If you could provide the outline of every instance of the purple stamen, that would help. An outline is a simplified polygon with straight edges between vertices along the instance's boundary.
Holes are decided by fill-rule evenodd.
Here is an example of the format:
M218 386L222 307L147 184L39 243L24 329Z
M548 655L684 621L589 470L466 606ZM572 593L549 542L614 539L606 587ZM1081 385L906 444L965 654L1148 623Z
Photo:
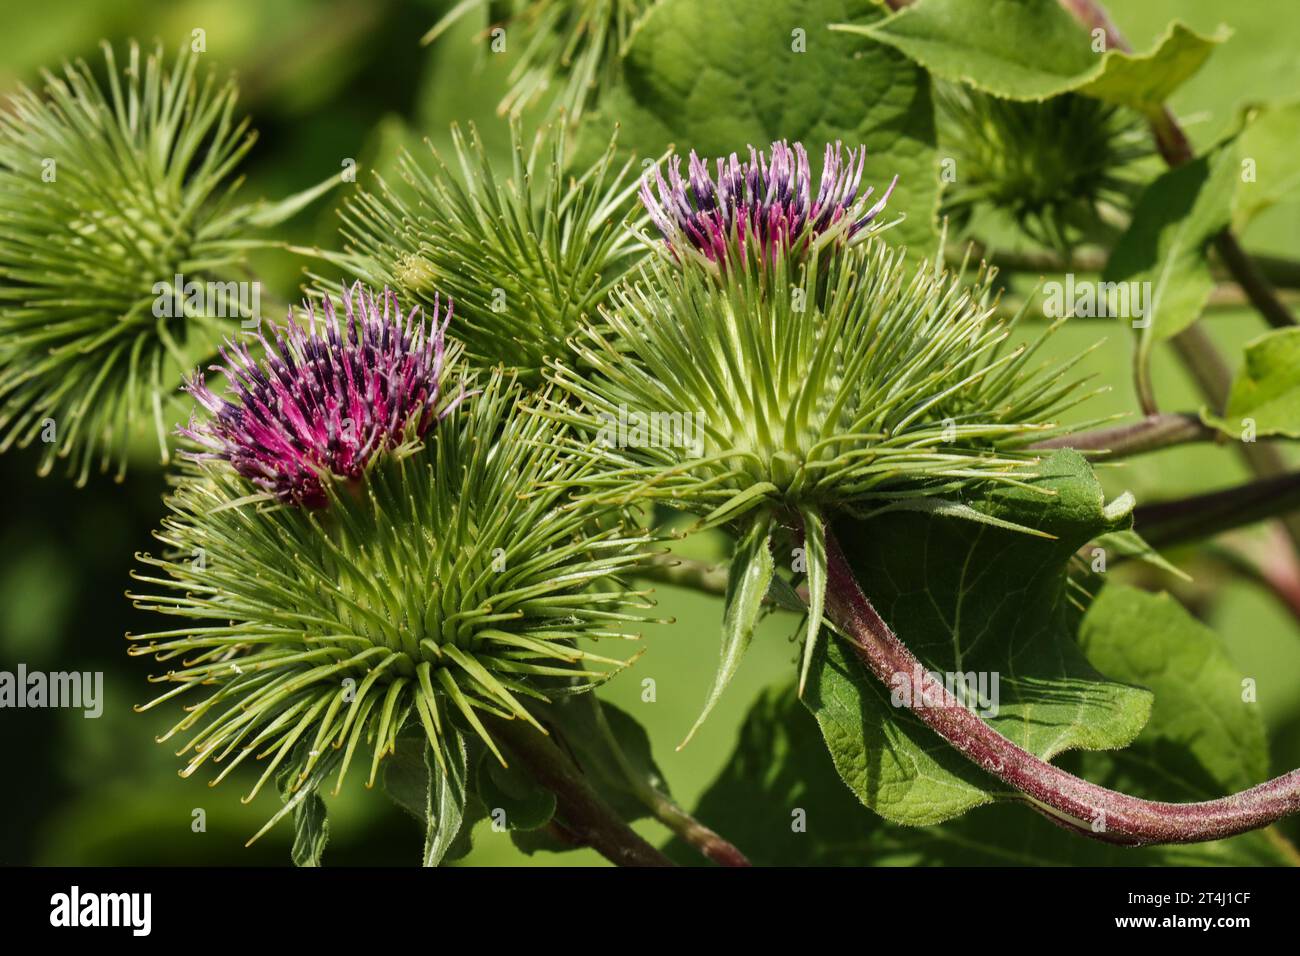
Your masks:
M653 186L648 176L643 182L639 196L674 256L689 246L712 261L723 265L729 253L744 257L748 251L757 251L759 261L774 260L779 255L836 228L845 243L864 236L867 225L881 213L897 181L897 176L878 202L868 208L867 201L874 191L872 187L859 194L866 156L865 147L846 151L840 142L826 145L822 175L813 200L809 158L802 143L773 142L767 155L750 146L748 162L741 161L735 153L715 160L716 180L710 177L710 164L691 151L688 161L688 177L680 175L680 157L672 156L667 168L667 180L656 167Z

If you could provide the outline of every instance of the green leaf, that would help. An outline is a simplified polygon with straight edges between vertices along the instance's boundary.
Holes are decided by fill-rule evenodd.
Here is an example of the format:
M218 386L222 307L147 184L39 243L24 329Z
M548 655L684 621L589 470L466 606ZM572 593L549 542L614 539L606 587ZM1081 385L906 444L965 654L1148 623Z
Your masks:
M1108 555L1112 553L1123 559L1137 559L1186 581L1190 581L1191 577L1166 559L1134 530L1122 530L1099 536L1093 544L1103 549Z
M774 575L774 564L771 552L772 523L769 517L763 515L754 520L738 544L730 566L724 605L721 652L719 666L702 712L678 748L679 750L688 743L713 709L725 688L738 669L741 660L750 643L763 608L763 603Z
M1269 332L1249 342L1245 347L1243 363L1233 382L1225 413L1220 417L1206 410L1201 414L1205 421L1235 438L1241 438L1247 418L1253 422L1254 433L1258 436L1277 435L1300 439L1300 327Z
M940 78L968 85L1006 99L1039 100L1074 91L1145 111L1156 107L1201 67L1216 45L1228 37L1224 31L1207 38L1175 21L1147 54L1131 54L1116 50L1095 51L1093 34L1081 28L1056 0L1011 0L990 4L973 4L965 0L921 0L882 21L863 25L838 24L836 29L893 46Z
M313 763L312 740L305 736L295 745L293 753L284 770L279 773L277 783L284 806L262 833L286 812L292 811L295 835L290 854L294 865L300 867L319 867L329 835L326 805L318 792L321 783L336 764L336 756L331 753ZM305 781L301 777L310 762L313 767Z
M1084 459L1075 452L1060 452L1043 461L1033 487L996 490L970 505L997 518L1056 535L1054 540L938 515L891 513L862 522L836 522L835 530L866 594L882 616L929 670L983 680L983 701L971 704L993 727L1023 748L1047 759L1068 749L1106 749L1124 746L1138 734L1150 711L1149 693L1103 676L1087 662L1074 641L1078 616L1066 571L1077 549L1097 536L1128 526L1129 506L1107 508L1101 487ZM968 762L925 725L863 667L842 641L831 641L815 662L804 702L816 716L841 776L866 805L891 821L915 825L935 823L992 800L1006 788Z
M460 833L465 820L468 770L468 751L463 734L453 725L449 724L440 740L443 750L443 759L439 762L430 745L424 748L424 762L429 782L426 800L426 836L423 854L423 867L438 866L446 856Z
M807 608L794 585L779 574L774 573L766 599L770 603L784 609L800 614L806 614Z
M443 760L439 762L425 736L400 737L397 750L386 759L382 781L384 790L392 800L421 824L425 831L423 866L435 866L444 861L457 858L468 851L468 838L471 821L467 803L467 788L469 753L463 734L452 724L443 739Z
M399 738L396 750L384 760L381 780L383 791L397 805L423 825L426 819L429 784L428 773L424 760L424 750L427 746L426 737L406 735Z
M318 793L312 792L294 809L294 828L295 832L291 855L294 865L300 867L320 867L324 850L328 841L329 829L325 803Z
M695 815L728 820L726 835L761 865L1270 865L1295 864L1295 857L1267 830L1200 844L1134 848L1111 846L1066 832L1016 802L1002 802L932 827L898 827L865 813L840 780L828 755L818 744L819 728L797 701L792 684L766 691L749 713L730 761L700 799ZM1080 639L1091 663L1119 678L1148 686L1156 697L1150 720L1133 744L1119 753L1069 753L1061 761L1085 778L1145 799L1184 801L1212 799L1261 782L1268 773L1268 756L1258 706L1241 701L1242 676L1230 660L1220 639L1167 596L1107 585L1084 618ZM678 840L668 846L669 855L683 863L692 862L690 848ZM791 828L795 810L803 810L803 831Z
M1179 741L1200 769L1190 766L1174 780L1160 783L1161 799L1201 799L1217 797L1261 783L1269 776L1268 745L1258 704L1243 699L1244 678L1227 653L1222 640L1166 593L1152 594L1129 586L1111 585L1103 589L1085 617L1080 631L1080 646L1097 667L1156 691L1148 732L1131 749L1113 757L1116 773L1122 776L1138 763L1136 753L1153 750L1148 740L1162 738Z
M646 157L658 157L673 143L685 154L693 148L703 157L719 157L781 139L802 140L810 151L819 151L823 143L842 140L849 146L865 145L868 153L862 183L882 192L896 173L900 179L889 208L907 213L907 220L885 234L892 242L921 243L933 238L938 189L934 120L928 75L896 51L877 43L862 51L860 42L826 29L832 21L879 19L881 12L871 0L791 0L763 5L746 0L662 0L650 10L632 40L623 65L625 82L605 95L596 116L588 117L592 150L616 120L621 125L620 143ZM801 34L807 51L794 50Z

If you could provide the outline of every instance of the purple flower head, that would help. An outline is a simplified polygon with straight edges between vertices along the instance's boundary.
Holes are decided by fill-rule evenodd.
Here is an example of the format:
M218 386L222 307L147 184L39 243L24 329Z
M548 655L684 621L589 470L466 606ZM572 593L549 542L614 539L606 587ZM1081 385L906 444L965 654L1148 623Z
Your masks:
M656 166L657 198L646 176L639 191L642 201L675 257L688 247L723 266L729 255L745 257L754 252L763 261L797 247L801 250L822 235L834 235L847 241L861 233L883 209L897 181L897 175L881 198L868 208L873 186L858 194L866 156L865 147L845 151L840 141L825 146L823 169L816 197L811 195L811 175L807 153L802 144L780 141L772 143L769 157L749 146L749 162L740 162L736 154L716 161L716 179L710 176L708 164L692 151L689 158L689 182L680 176L680 157L672 156L667 181Z
M229 380L230 400L213 394L198 373L183 386L211 415L203 422L194 418L178 432L207 449L190 457L228 461L237 472L284 502L317 509L328 502L322 479L328 474L355 481L380 452L395 447L411 434L421 438L465 396L463 392L444 409L437 409L446 356L444 333L452 308L439 326L437 299L431 321L418 316L418 306L404 316L393 293L386 290L377 298L357 284L344 296L345 316L341 322L328 296L319 321L314 304L308 303L305 328L290 313L286 327L272 327L274 344L256 332L266 358L255 362L247 345L229 339L220 352L225 364L210 366Z

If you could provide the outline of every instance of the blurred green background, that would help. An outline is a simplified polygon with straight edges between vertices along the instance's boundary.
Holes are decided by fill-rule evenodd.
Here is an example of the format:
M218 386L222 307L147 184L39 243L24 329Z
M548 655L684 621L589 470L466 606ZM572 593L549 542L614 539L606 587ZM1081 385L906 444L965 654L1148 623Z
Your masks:
M136 715L131 706L150 699L149 661L126 658L124 633L150 627L124 597L133 552L150 549L150 533L162 513L163 472L144 456L121 486L101 478L78 490L61 475L37 479L35 453L0 455L7 505L0 531L0 667L105 672L104 716L85 720L79 711L0 710L0 864L287 864L289 831L284 825L247 850L243 843L279 805L270 788L249 806L239 801L254 777L237 773L213 791L200 779L181 780L173 751L152 739L176 719L176 708ZM94 63L99 40L158 39L171 51L197 28L205 29L209 61L236 72L260 138L245 167L247 196L279 197L319 182L355 158L363 185L375 169L390 168L398 148L426 137L445 146L450 121L474 120L497 152L508 138L494 112L510 57L486 57L473 22L460 25L430 49L417 42L449 4L438 0L247 0L3 3L0 13L0 93L38 80L38 69L78 55ZM677 624L648 628L642 661L608 685L606 695L645 724L675 795L687 808L723 766L744 713L760 688L791 674L793 619L780 614L766 621L742 670L708 723L682 753L673 750L699 711L716 663L719 604L695 594L661 587L661 610ZM1109 9L1135 46L1142 49L1176 16L1207 33L1225 21L1236 33L1173 103L1198 143L1210 142L1245 102L1294 96L1300 89L1300 15L1276 0L1224 5L1216 0L1115 0ZM1300 632L1267 596L1246 585L1200 578L1195 607L1224 637L1238 666L1258 682L1259 702L1273 740L1275 772L1300 765ZM331 802L330 863L417 863L421 837L414 823L354 774L343 794ZM1143 502L1216 487L1246 476L1231 450L1206 447L1155 455L1103 471L1112 492L1131 489ZM1108 342L1086 360L1086 369L1113 388L1088 408L1088 417L1133 409L1126 331L1080 320L1053 341L1061 356L1081 351L1106 333ZM1300 206L1274 207L1253 224L1245 239L1252 250L1294 255L1300 244ZM345 185L290 223L280 236L302 245L336 246L337 205ZM297 298L304 263L286 252L259 254L254 267L279 302ZM1264 328L1254 314L1221 310L1208 323L1229 354ZM469 864L528 863L506 836L480 824ZM1167 408L1195 407L1194 391L1167 355L1160 355L1155 377ZM681 549L698 557L720 558L729 545L718 536L685 541ZM594 853L540 854L533 862L597 864ZM655 702L640 699L645 677L657 682ZM637 825L653 841L667 838L657 823ZM196 808L206 811L206 832L192 832ZM1170 556L1195 569L1195 549ZM1199 599L1215 584L1213 601Z

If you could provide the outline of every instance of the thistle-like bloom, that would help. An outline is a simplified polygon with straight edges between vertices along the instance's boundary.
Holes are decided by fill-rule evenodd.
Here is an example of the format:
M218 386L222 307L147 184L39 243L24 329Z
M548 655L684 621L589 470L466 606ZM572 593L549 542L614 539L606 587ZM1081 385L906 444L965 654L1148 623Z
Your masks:
M108 81L101 84L84 61L44 75L44 93L20 87L0 115L0 384L0 450L37 443L43 450L39 471L45 475L62 458L82 484L94 465L123 473L133 442L153 425L164 461L168 456L164 404L178 398L176 386L186 370L212 354L223 335L256 311L257 284L237 281L243 257L260 232L302 206L296 199L268 206L236 203L231 179L255 138L247 122L236 117L236 87L201 68L188 43L174 59L130 45L124 63L104 44ZM181 299L170 291L181 283L207 292Z
M1137 113L1081 94L1066 94L1039 103L1004 100L959 86L937 86L941 138L954 157L961 175L944 189L941 212L959 227L965 227L981 209L992 209L1008 217L1025 233L1045 246L1066 251L1112 219L1114 211L1130 208L1143 183L1135 164L1153 153L1145 123Z
M258 331L266 359L255 360L247 345L229 341L220 351L227 364L210 367L228 378L233 399L217 397L197 375L184 387L212 416L206 420L195 419L179 432L207 450L198 456L224 459L239 473L283 502L313 507L326 505L323 474L356 481L378 454L411 439L423 439L430 427L452 409L460 397L440 409L442 379L448 364L444 332L453 312L450 304L440 326L440 304L435 300L431 317L421 317L419 305L404 316L395 294L386 289L378 298L357 284L344 296L345 315L341 324L330 297L323 298L323 317L318 320L315 304L308 301L306 327L296 322L291 311L286 328L273 328L274 346Z
M859 193L867 149L845 150L840 142L826 145L820 182L816 196L812 197L809 159L803 144L780 141L772 143L769 156L750 147L748 163L740 161L735 153L716 161L716 180L710 175L708 163L692 151L689 160L689 180L681 178L679 156L672 156L666 181L656 166L657 198L648 177L642 181L641 199L672 253L679 257L691 248L712 262L724 265L730 256L768 260L785 252L836 239L851 242L869 235L868 227L883 210L897 182L897 175L877 202L868 206L874 187Z
M634 639L628 628L645 621L645 595L623 583L622 574L648 559L648 536L615 508L576 510L559 484L580 483L589 466L565 454L564 432L545 418L516 410L522 390L497 374L419 442L377 457L355 486L325 482L326 511L282 505L248 494L250 483L223 459L185 461L158 538L167 548L164 556L141 555L148 593L134 596L138 606L170 616L159 633L134 636L132 652L168 662L156 680L170 685L148 708L182 694L194 695L169 736L184 735L185 776L204 766L220 765L219 780L248 760L266 761L253 793L281 769L287 813L336 771L340 787L358 748L366 750L372 784L382 759L408 739L436 766L449 766L469 747L498 754L491 721L514 718L536 724L549 699L589 689L625 665L623 659L596 654L592 641ZM297 406L285 406L286 418L300 414Z

